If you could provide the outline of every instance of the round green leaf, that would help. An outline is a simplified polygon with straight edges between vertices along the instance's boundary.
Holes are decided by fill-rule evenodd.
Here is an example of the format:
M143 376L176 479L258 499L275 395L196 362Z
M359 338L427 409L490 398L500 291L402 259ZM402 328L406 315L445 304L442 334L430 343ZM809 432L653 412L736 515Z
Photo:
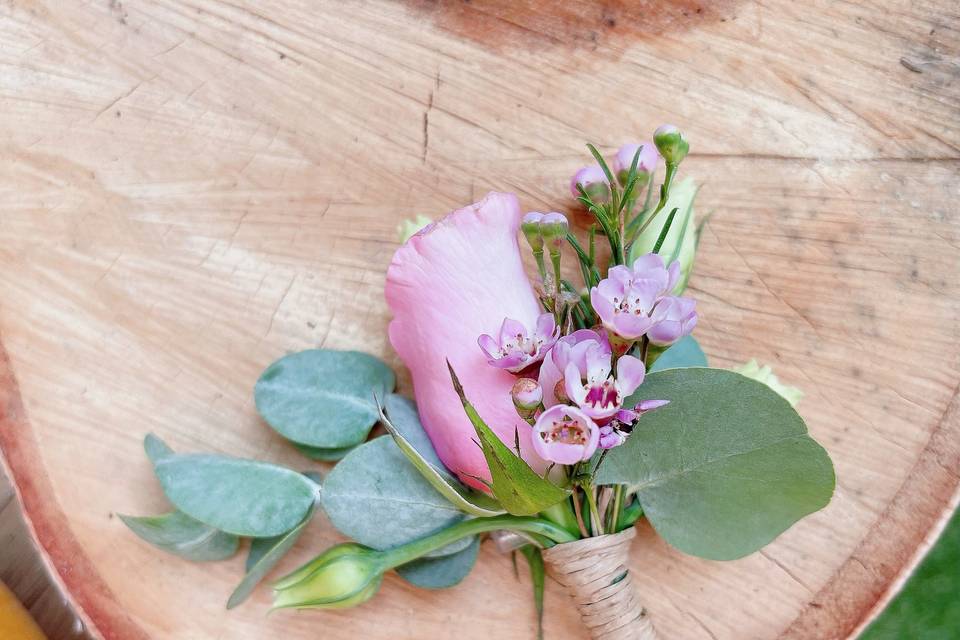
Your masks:
M468 546L459 552L441 557L424 557L400 566L396 570L399 575L409 582L419 587L429 589L440 589L454 586L459 583L469 574L476 562L480 546L479 538L474 537Z
M626 484L635 489L645 515L661 536L676 548L692 555L718 560L736 559L758 550L804 516L824 507L829 502L836 482L833 467L827 452L808 435L804 422L788 402L765 385L728 370L701 368L680 368L651 374L626 404L649 399L668 399L670 404L643 416L626 443L610 452L596 474L598 484Z
M395 375L382 361L367 354L352 351L308 350L286 356L273 363L265 370L256 384L254 393L257 409L268 424L286 438L300 444L327 449L350 447L363 441L378 418L377 400L381 401L395 386Z
M192 517L218 529L241 536L268 537L280 535L292 529L300 523L315 501L318 486L304 475L282 467L261 462L207 454L190 454L186 455L169 455L159 460L155 465L156 474L166 495L177 508Z
M389 436L380 436L354 449L325 476L321 499L321 503L334 526L343 534L364 545L377 549L384 549L400 545L425 536L462 520L464 515L431 486L408 460Z
M198 562L223 560L232 556L238 548L239 540L236 535L226 533L194 519L179 511L174 511L163 515L140 517L119 515L120 519L139 537L161 549L189 560Z
M336 461L341 459L354 448L354 446L338 448L330 448L314 447L294 442L293 446L305 456L314 460L329 462Z
M696 339L689 335L683 337L664 351L649 369L649 373L673 368L694 367L706 367L708 364L706 356Z

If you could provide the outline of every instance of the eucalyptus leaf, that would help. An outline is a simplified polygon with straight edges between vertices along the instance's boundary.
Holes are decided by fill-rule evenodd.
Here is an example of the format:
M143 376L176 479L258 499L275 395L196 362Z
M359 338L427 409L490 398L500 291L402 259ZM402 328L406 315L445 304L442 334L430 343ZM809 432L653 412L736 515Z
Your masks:
M142 539L163 550L189 560L198 562L222 560L231 557L238 548L239 540L236 535L225 533L194 519L179 511L174 511L163 515L140 517L118 514L120 518L129 529Z
M151 463L155 465L160 460L175 453L166 443L153 433L148 433L144 439L144 448L147 456Z
M708 365L707 358L699 344L693 336L686 335L669 347L658 357L650 368L648 373L674 368L693 367L704 367Z
M269 537L282 534L292 529L301 522L315 501L318 489L317 485L304 475L279 466L261 462L208 454L169 455L156 462L156 474L166 495L177 508L195 519L233 534L254 537Z
M360 352L316 349L304 351L286 356L273 363L265 370L256 384L254 393L257 409L268 424L286 438L300 444L327 449L350 447L364 441L378 418L377 404L395 387L395 376L388 366L377 358Z
M397 395L390 395L386 401L389 418L381 412L381 422L405 456L429 483L436 490L452 504L465 513L480 517L499 515L505 512L496 501L485 495L466 488L446 470L436 453L420 422L414 403Z
M331 448L315 447L294 442L294 447L304 455L309 458L314 460L327 462L336 461L341 459L355 447L352 446L337 448Z
M526 516L533 515L559 502L568 496L569 492L558 487L534 472L525 461L503 443L481 418L476 410L464 395L463 389L452 368L448 365L454 386L460 398L466 413L475 429L491 474L493 494L510 514Z
M476 562L480 546L480 540L474 536L469 545L464 549L454 554L436 558L424 557L400 566L396 570L399 575L409 582L419 587L429 589L439 589L451 587L457 585L469 574Z
M788 402L765 385L728 370L702 368L667 369L650 375L626 404L648 399L667 399L671 403L644 416L624 445L611 450L594 479L600 484L625 484L635 489L645 515L664 540L684 552L709 559L722 560L738 559L766 545L799 519L826 506L835 488L835 475L829 455L808 434L804 422Z
M364 545L381 550L397 546L428 535L462 520L465 516L425 480L399 449L390 436L380 436L354 449L326 475L321 496L321 503L331 522L341 533Z
M247 599L257 585L293 546L310 520L313 514L312 506L301 523L287 533L269 538L259 538L252 540L246 564L246 575L231 595L227 604L227 609L231 609L237 606Z

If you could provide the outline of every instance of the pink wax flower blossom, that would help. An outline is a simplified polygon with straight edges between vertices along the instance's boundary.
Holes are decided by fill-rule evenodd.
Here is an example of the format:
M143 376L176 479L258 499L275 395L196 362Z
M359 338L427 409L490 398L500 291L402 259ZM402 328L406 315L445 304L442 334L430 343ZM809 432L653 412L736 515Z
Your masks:
M631 267L618 265L610 269L607 278L591 289L591 303L606 329L628 340L635 340L645 334L655 323L651 316L656 304L672 290L681 275L679 261L674 261L667 269L661 256L651 253L638 257Z
M582 186L585 192L596 201L603 201L610 198L610 185L605 174L599 165L594 164L580 169L572 176L570 186L571 193L575 197L579 197L580 193L577 187L578 184Z
M645 413L669 404L669 400L647 400L639 402L633 409L620 409L611 421L600 427L599 447L603 449L609 449L623 444L633 429L638 418Z
M487 358L487 362L492 366L516 373L542 360L546 354L558 339L560 330L552 313L545 313L538 316L534 331L530 333L524 323L508 318L503 320L497 339L488 334L479 336L478 343Z
M577 408L565 405L555 405L541 414L537 419L533 431L533 445L537 453L543 458L559 464L573 464L590 458L596 450L599 442L599 429L592 419Z
M560 338L551 350L549 356L545 358L540 370L539 381L544 394L543 401L545 408L557 404L560 400L556 393L557 384L562 382L567 364L572 361L577 364L578 370L586 371L586 350L592 345L598 345L601 350L608 354L612 353L610 344L605 334L588 329L582 329Z
M621 356L616 363L616 376L612 375L612 356L598 345L591 345L585 352L585 367L581 368L577 362L572 361L568 362L564 371L565 389L568 397L579 406L584 413L595 420L601 420L615 415L621 409L623 400L635 391L643 381L645 374L645 365L641 359L628 355Z
M504 369L489 366L475 342L478 335L495 331L507 316L528 327L535 326L541 312L537 298L525 274L518 242L520 211L515 195L492 192L479 203L452 212L409 239L395 254L387 273L385 296L394 316L388 331L391 343L410 371L421 421L443 463L466 483L481 490L486 487L472 477L491 479L482 450L474 444L475 432L452 385L446 363L447 358L458 373L467 396L498 437L512 448L516 431L519 435L522 456L535 469L542 472L547 464L536 455L531 443L531 427L518 416L510 395L516 377Z
M637 167L637 171L640 176L639 186L645 185L650 175L656 167L660 157L655 145L651 142L647 141L640 144L633 143L622 146L614 157L611 169L621 184L626 185L626 178L632 164L633 158L639 148L640 150Z
M695 310L696 301L687 297L666 296L655 305L651 318L653 323L647 334L651 343L658 346L669 346L684 336L690 334L699 320Z

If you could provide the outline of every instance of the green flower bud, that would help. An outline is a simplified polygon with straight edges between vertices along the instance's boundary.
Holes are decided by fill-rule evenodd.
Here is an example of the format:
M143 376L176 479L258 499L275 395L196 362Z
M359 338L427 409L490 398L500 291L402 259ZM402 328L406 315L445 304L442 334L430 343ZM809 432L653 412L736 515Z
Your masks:
M773 372L769 365L760 366L756 359L752 359L741 366L735 367L731 370L745 376L765 384L789 402L791 406L795 407L803 397L804 393L798 388L783 384Z
M370 599L379 589L385 568L381 553L355 543L344 543L333 547L274 584L274 608L346 608L358 605Z
M658 127L654 134L654 142L660 154L668 164L679 164L686 156L689 150L689 146L681 131L674 125L665 124Z
M698 241L698 228L696 223L693 205L698 189L692 178L688 178L683 181L673 184L664 211L670 211L677 207L678 212L659 252L667 265L676 260L680 262L681 276L672 294L681 295L686 288L695 260ZM661 215L638 237L632 246L628 260L631 264L639 257L652 251L667 220L667 215Z
M531 248L535 252L542 252L544 243L541 231L541 221L544 214L537 212L530 212L525 215L521 222L521 230Z
M540 230L545 240L554 248L558 248L564 244L569 227L568 219L562 214L555 212L551 212L543 215L540 222Z

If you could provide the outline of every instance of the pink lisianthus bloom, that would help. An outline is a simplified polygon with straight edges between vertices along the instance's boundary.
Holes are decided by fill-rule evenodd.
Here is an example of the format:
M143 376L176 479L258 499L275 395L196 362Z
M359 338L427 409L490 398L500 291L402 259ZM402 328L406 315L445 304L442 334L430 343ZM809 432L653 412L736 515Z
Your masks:
M481 335L478 340L478 344L485 354L489 365L515 373L541 361L559 337L560 330L552 313L544 313L539 316L532 334L522 322L508 318L504 319L499 332L499 340L488 334Z
M616 376L612 375L612 356L599 345L595 344L586 349L585 356L585 367L581 367L577 362L571 361L567 363L564 373L565 388L567 395L586 415L595 420L602 420L615 415L621 410L623 400L639 387L645 376L645 366L642 360L630 355L622 355L616 362Z
M596 344L604 353L612 354L611 346L605 334L588 329L581 329L559 339L543 362L540 370L539 381L543 391L543 402L545 407L553 406L560 401L556 393L557 384L562 382L564 378L564 372L569 362L577 363L578 370L586 371L586 350Z
M679 261L674 261L669 267L665 267L662 257L651 253L637 258L631 267L619 265L610 269L607 278L591 289L591 303L605 327L610 331L627 340L635 340L648 333L654 326L663 322L679 323L680 332L671 342L692 330L696 323L692 300L667 296L676 284L681 274ZM664 299L685 300L679 305L670 301L659 315L655 308ZM676 333L677 325L671 325L657 338L667 338Z
M590 458L597 448L601 431L591 418L577 408L565 405L556 405L545 411L538 417L534 426L533 445L538 454L543 458L559 464L573 464Z
M397 250L388 269L385 296L394 316L388 331L391 343L411 372L416 400L422 423L442 462L464 482L480 489L486 488L475 477L490 480L490 474L481 449L475 445L476 434L453 387L446 364L448 359L458 374L466 394L490 428L512 449L516 430L524 459L539 472L547 466L534 452L531 442L531 427L517 415L510 393L516 378L506 370L489 366L481 351L475 347L477 336L497 330L505 316L531 328L541 315L538 300L525 274L517 238L521 212L513 194L490 193L479 203L454 211L416 234Z

